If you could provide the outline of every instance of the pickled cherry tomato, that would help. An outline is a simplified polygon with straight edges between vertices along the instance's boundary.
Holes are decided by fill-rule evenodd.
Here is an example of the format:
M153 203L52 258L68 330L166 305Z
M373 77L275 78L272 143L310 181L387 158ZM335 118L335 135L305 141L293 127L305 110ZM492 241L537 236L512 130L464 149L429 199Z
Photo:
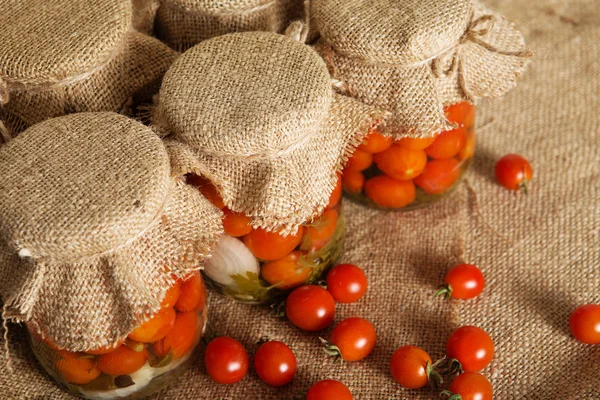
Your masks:
M428 162L422 174L414 179L415 184L429 194L437 194L442 193L450 188L460 177L460 163L454 158L438 160L432 160Z
M309 251L315 251L319 250L329 243L334 234L337 227L338 213L335 209L330 209L325 211L321 217L311 224L312 226L307 227L306 234L304 238L304 242L301 247L302 250Z
M464 146L466 142L466 130L463 126L459 128L443 132L437 136L435 140L425 151L429 157L436 159L447 159L455 156Z
M205 308L206 304L206 300L207 296L206 287L203 280L202 275L200 275L200 279L202 283L200 290L200 293L198 302L195 308L194 309L195 312L199 312L203 310Z
M228 209L225 209L224 212L223 226L226 234L230 236L237 237L243 236L251 232L252 228L250 225L251 219L242 213L234 212Z
M362 192L365 181L365 178L362 172L346 168L343 172L342 179L343 186L345 190L347 190L352 193L358 193Z
M294 251L280 259L264 263L261 269L261 276L271 285L277 285L277 288L284 290L299 286L307 281L311 275L312 269L308 267L304 267L298 264L304 253L299 251Z
M336 380L324 380L319 382L318 382L309 388L305 400L353 400L352 392L342 383Z
M393 141L392 137L382 135L376 131L372 131L369 135L366 136L358 150L369 153L373 154L382 152L389 148L392 145Z
M198 304L202 296L203 290L203 281L199 271L196 271L184 280L181 286L181 294L175 305L176 309L181 312L186 312L194 310Z
M406 137L408 138L403 138L398 141L397 144L402 147L413 150L423 150L431 145L435 141L435 137L427 138L410 138Z
M143 343L153 343L165 337L174 325L176 317L176 311L172 308L163 308L156 313L152 318L141 325L131 332L128 337L132 340Z
M80 385L86 384L97 378L102 373L96 366L94 360L87 357L82 353L74 353L64 350L59 350L57 354L61 357L55 364L56 368L65 380L73 384Z
M140 369L146 362L148 358L148 353L146 349L142 347L142 351L137 352L124 345L123 345L116 350L110 353L102 355L98 358L97 365L98 369L104 373L114 376L123 375L128 375L133 373Z
M86 350L85 353L93 355L100 355L109 353L116 350L119 347L124 343L120 340L118 343L112 346L107 346L100 348L92 350Z
M471 131L472 132L467 132L466 140L465 144L456 157L461 161L467 159L472 158L474 154L476 146L476 138L475 134Z
M374 161L382 172L395 179L402 180L407 180L412 179L420 174L427 164L427 154L422 150L413 150L402 147L398 145L392 145L389 149L374 156Z
M460 127L469 126L467 123L468 118L474 119L475 110L475 106L467 102L461 102L446 107L445 112L446 118L451 122L459 124Z
M283 257L295 249L301 242L304 231L304 227L300 227L296 233L284 236L277 232L269 232L262 228L255 229L243 238L244 243L257 258L264 260L276 260Z
M167 291L161 303L161 307L164 308L173 307L179 299L181 291L181 281L177 280Z
M370 167L373 161L373 154L365 152L360 150L356 150L350 159L346 168L358 171L362 171Z
M220 209L226 208L223 201L215 186L207 179L196 175L191 175L187 179L188 183L198 188L203 195L214 205Z
M401 208L413 202L416 196L415 186L411 180L402 181L383 175L370 178L365 184L365 192L368 197L378 205L382 207L393 208Z
M335 207L339 202L341 198L342 194L342 183L341 176L338 180L334 189L330 196L329 202L326 208L330 209L331 208Z
M194 311L189 312L178 313L173 327L169 333L161 340L153 344L153 352L160 357L166 357L171 351L173 359L177 359L189 353L194 346L197 337L198 329L198 314Z

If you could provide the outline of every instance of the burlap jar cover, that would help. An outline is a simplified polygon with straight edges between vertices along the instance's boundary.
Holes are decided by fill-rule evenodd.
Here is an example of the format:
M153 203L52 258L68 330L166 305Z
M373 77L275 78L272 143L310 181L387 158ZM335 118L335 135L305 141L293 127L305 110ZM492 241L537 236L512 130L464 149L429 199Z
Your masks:
M181 144L173 144L185 157L186 163L215 184L227 208L251 216L253 226L290 233L322 212L336 184L342 166L367 132L383 118L385 113L333 92L330 78L325 64L312 49L289 37L268 32L233 33L206 41L185 52L165 75L154 123Z
M136 121L115 113L80 113L48 120L32 127L0 149L0 291L4 303L3 318L17 322L25 322L60 347L73 351L93 349L115 344L160 309L160 302L167 290L176 280L199 268L212 250L222 232L221 213L171 169L169 152L151 129Z
M266 31L281 32L288 26L291 21L303 18L304 0L164 0L160 0L161 4L157 12L155 29L157 36L177 50L184 51L203 40L229 33L244 31Z
M149 88L160 79L177 54L159 41L134 30L133 26L131 1L115 0L73 0L66 2L59 0L0 0L0 44L0 116L13 136L33 124L49 118L75 112L98 111L119 111L126 105L134 94Z
M404 136L427 137L454 127L444 116L444 106L463 101L474 102L479 98L500 96L515 86L518 78L523 72L532 53L526 49L523 36L514 26L499 15L470 0L313 0L311 10L313 19L322 38L316 48L326 61L334 77L346 83L346 92L363 102L391 111L392 115L383 132L398 139Z

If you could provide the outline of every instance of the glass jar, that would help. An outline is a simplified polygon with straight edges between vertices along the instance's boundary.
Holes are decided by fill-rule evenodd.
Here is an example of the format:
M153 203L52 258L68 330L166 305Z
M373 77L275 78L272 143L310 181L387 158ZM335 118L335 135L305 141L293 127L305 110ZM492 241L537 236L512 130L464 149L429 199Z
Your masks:
M225 213L224 224L225 233L221 238L219 244L205 265L203 272L208 286L225 295L241 302L257 304L273 304L295 288L302 285L315 283L321 280L341 255L344 237L345 221L342 211L341 198L341 179L331 195L329 203L323 212L311 222L301 225L297 232L286 236L259 228L253 229L250 225L250 218L243 214L230 211L225 207L214 186L205 179L190 175L188 182L198 187L203 194Z
M115 346L89 350L82 352L72 352L58 348L52 341L39 335L33 326L28 326L30 341L33 351L42 366L60 385L73 394L88 399L118 399L122 398L135 399L143 398L163 388L168 385L194 363L207 321L206 292L202 277L199 272L195 272L185 279L179 281L169 289L161 304L163 308L151 319L132 331L126 339Z
M431 138L405 138L395 141L376 132L370 133L353 155L343 173L342 179L344 193L350 198L373 208L410 210L425 206L444 197L456 187L468 169L472 161L475 149L475 106L467 102L461 102L445 108L446 118L459 125L456 129L442 132Z

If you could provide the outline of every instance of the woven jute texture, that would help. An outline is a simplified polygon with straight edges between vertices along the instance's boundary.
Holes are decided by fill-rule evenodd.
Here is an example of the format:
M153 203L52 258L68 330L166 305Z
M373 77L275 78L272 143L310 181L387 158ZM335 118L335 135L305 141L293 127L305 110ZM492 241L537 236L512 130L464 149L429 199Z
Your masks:
M315 0L311 3L313 20L322 38L316 47L326 61L334 77L346 83L347 93L368 104L389 110L393 114L383 132L398 138L405 136L417 136L428 137L453 127L446 119L443 110L444 106L462 101L474 102L480 98L499 97L516 85L517 79L523 72L531 53L526 49L522 35L513 25L499 15L470 0Z
M302 19L304 9L303 0L238 0L232 1L210 0L160 0L161 4L156 16L156 23L155 27L157 36L163 40L173 48L183 51L204 40L229 33L247 31L266 31L281 32L288 26L291 21Z
M142 92L158 81L176 57L176 53L156 39L135 31L133 27L131 2L119 0L70 1L66 4L59 0L27 0L23 1L1 0L0 25L4 27L0 32L1 47L0 52L0 119L5 120L8 129L13 136L34 124L49 118L76 112L103 111L119 111L129 104L134 94Z
M217 385L206 375L201 357L188 373L154 400L215 399L290 400L319 379L338 378L347 384L357 399L433 400L440 398L428 390L406 391L394 383L389 372L389 361L395 348L409 344L423 346L435 359L442 355L448 334L460 325L474 324L488 331L496 343L496 356L484 373L490 379L497 400L596 400L600 397L599 348L578 343L568 333L568 316L579 304L600 302L598 291L600 284L600 214L597 207L600 196L600 167L598 151L600 144L600 67L597 58L600 53L600 11L595 0L548 1L496 0L487 3L517 23L537 56L518 87L501 100L483 101L478 108L478 149L468 179L450 197L426 209L407 213L372 211L346 201L344 206L348 222L345 261L364 266L371 286L365 297L356 305L337 305L335 323L356 314L374 322L380 340L373 353L362 362L333 364L319 347L318 335L327 337L331 330L308 335L269 315L269 310L234 303L215 295L210 296L209 332L237 337L252 354L261 335L289 343L297 356L299 368L293 384L282 389L268 388L252 371L242 382L232 385ZM22 332L15 329L10 337L17 348L13 353L15 374L11 376L0 361L0 389L6 399L71 399L38 368ZM479 264L487 279L487 288L479 298L465 302L434 300L433 293L449 268L461 260ZM529 194L516 195L496 185L493 175L494 161L510 151L527 155L535 171Z
M160 301L175 280L200 267L216 243L221 232L221 213L193 188L186 185L182 176L172 176L168 150L151 129L136 121L115 113L79 113L46 121L33 126L0 149L0 293L4 302L3 316L13 320L27 322L58 345L73 351L96 348L114 343L160 309Z
M132 0L133 12L133 26L138 31L149 35L153 35L154 23L157 11L160 4L158 0Z
M197 155L197 172L215 183L228 209L251 216L253 225L289 232L320 214L328 202L344 163L371 127L375 125L383 114L354 100L334 93L327 69L321 58L309 47L288 37L270 32L247 32L227 35L205 41L184 53L166 74L161 90L156 123L165 127L174 138L191 147Z

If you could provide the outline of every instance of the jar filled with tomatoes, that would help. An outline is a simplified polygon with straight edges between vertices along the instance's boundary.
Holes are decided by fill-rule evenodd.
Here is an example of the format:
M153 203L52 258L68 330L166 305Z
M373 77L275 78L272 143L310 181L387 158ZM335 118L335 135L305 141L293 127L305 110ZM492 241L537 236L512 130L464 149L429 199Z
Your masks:
M205 41L184 53L168 72L162 86L154 124L172 135L172 146L187 154L186 158L194 171L188 180L225 213L224 224L225 234L203 270L208 285L237 300L252 303L269 303L299 285L319 281L340 255L345 225L341 207L341 183L339 175L352 150L383 114L348 97L334 93L326 66L312 49L289 37L265 32L251 32L226 35Z
M322 37L315 47L325 61L344 92L360 101L387 111L392 114L384 126L370 134L355 151L343 174L343 191L351 198L375 208L408 210L429 204L443 197L456 187L471 163L475 149L475 104L480 98L500 96L516 85L516 79L524 70L531 53L526 49L522 34L501 16L470 0L393 1L393 6L387 1L373 3L360 0L315 0L312 4L313 18Z
M115 113L82 113L48 120L32 127L0 149L0 230L4 239L0 243L0 292L5 305L4 316L12 321L24 323L29 331L31 347L41 365L65 389L78 396L93 399L141 398L164 387L193 363L207 321L206 292L199 270L222 232L221 212L170 168L172 159L166 147L151 129L138 122Z

